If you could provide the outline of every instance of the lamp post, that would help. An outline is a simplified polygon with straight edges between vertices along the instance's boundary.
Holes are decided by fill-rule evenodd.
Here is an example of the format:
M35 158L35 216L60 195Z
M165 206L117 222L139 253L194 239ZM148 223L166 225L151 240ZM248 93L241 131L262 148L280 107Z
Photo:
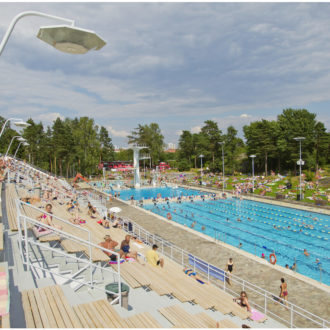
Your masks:
M202 180L203 168L202 170L203 166L202 160L204 156L202 153L199 157L201 160L201 178Z
M21 119L17 118L8 118L3 125L0 133L0 139L5 129L5 127L9 121L14 121L14 125L17 126L22 127L26 127L30 125L29 123L25 122Z
M301 142L306 138L304 137L297 137L295 138L294 139L294 140L299 141L300 157L297 163L299 165L300 169L300 199L299 199L301 202L302 198L302 185L301 181L302 171L302 165L304 165L304 161L302 159L302 151Z
M21 142L25 142L26 140L19 135L18 136L14 136L11 140L11 141L7 149L5 156L5 158L7 157L8 153L13 142L15 138L19 138L17 139Z
M27 11L19 14L13 18L0 45L0 57L8 40L17 22L22 18L28 16L36 16L49 18L62 21L71 24L69 25L62 25L46 27L41 27L37 35L37 37L61 51L72 54L83 54L92 49L99 50L107 43L99 37L95 32L75 27L74 24L74 20L64 18L35 11Z
M248 157L252 158L252 169L253 183L253 187L252 190L254 194L254 157L255 159L256 155L251 155Z
M22 141L24 142L20 142L16 150L13 158L15 158L18 151L22 143L24 147L25 146L29 146L29 143Z
M224 146L225 142L217 142L221 145L222 149L222 159L223 175L223 194L224 192L225 179L224 177L225 173L224 175L225 171L224 166Z

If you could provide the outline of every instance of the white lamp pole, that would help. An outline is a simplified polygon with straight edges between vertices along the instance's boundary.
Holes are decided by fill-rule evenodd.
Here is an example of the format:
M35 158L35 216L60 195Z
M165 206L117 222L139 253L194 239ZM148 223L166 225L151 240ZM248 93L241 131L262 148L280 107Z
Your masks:
M252 190L253 188L253 194L254 192L254 185L255 187L254 180L255 182L254 173L254 158L257 156L255 155L250 155L249 157L253 158L252 159L252 170L253 182L253 186Z
M222 159L223 175L223 194L224 192L225 179L225 175L224 160L224 143L226 142L219 142L219 143L222 147Z
M27 146L30 144L26 142L20 142L16 150L13 158L15 158L18 151L22 143L24 145L22 146Z
M205 156L201 154L199 157L201 160L201 178L202 180L203 171L203 167L202 158Z
M304 165L304 161L302 159L302 150L301 143L303 139L304 141L305 137L297 137L295 138L294 139L294 140L299 141L300 151L300 157L298 162L297 163L299 164L300 170L300 202L302 199L302 185L301 181L302 173L302 165Z
M0 133L0 139L5 129L5 127L9 121L15 121L14 124L14 125L22 127L26 127L30 125L30 124L25 122L21 119L15 118L8 118L5 122L2 127L2 129Z
M0 57L12 32L17 22L22 18L28 16L36 16L49 18L62 21L71 24L68 25L45 27L40 28L37 37L51 45L57 49L64 52L74 54L83 54L92 49L99 50L107 43L103 40L92 31L81 29L74 27L74 20L64 18L35 11L27 11L19 14L13 18L0 45Z
M21 142L27 141L19 135L18 136L14 136L11 140L11 141L6 152L5 157L6 158L10 149L11 146L15 138L19 138L17 139Z

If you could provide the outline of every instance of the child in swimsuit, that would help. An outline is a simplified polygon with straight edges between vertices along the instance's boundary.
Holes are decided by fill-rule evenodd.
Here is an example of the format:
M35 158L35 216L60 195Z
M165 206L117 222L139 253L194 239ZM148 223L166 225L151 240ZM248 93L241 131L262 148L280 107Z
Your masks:
M187 267L183 269L184 273L188 275L190 277L192 277L196 279L199 283L204 284L206 283L197 275L197 273Z

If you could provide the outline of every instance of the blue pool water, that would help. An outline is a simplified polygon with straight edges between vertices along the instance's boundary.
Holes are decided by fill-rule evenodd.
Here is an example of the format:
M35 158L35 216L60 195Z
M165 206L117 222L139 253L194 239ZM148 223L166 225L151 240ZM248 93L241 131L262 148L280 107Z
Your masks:
M242 249L259 257L263 252L268 260L271 253L275 252L278 264L284 267L287 263L290 267L296 261L298 272L316 280L330 285L330 248L329 244L330 236L330 216L296 209L283 207L265 203L230 198L226 200L210 200L178 203L173 201L170 205L163 203L145 205L144 208L164 217L170 212L173 221L190 227L192 223L196 222L193 229L237 247L242 242ZM195 190L189 190L182 188L175 189L168 187L164 188L153 188L121 191L121 198L127 200L133 195L137 199L157 197L158 192L164 197L200 195L206 193ZM303 254L304 248L311 254L308 258ZM320 260L321 264L316 264L316 257ZM312 225L313 229L305 227ZM201 230L203 225L206 230ZM239 217L241 222L236 221Z
M166 187L159 188L148 188L134 189L120 190L120 198L124 200L130 200L132 195L135 200L148 199L157 198L157 195L160 194L162 198L169 197L189 196L194 195L206 195L206 193L197 190L189 189L185 189L180 187L176 188ZM112 193L111 191L108 192Z

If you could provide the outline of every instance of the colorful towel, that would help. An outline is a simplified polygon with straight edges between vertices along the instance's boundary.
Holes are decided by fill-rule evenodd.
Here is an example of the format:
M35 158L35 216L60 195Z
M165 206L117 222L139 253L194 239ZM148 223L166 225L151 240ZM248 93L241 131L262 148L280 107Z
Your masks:
M266 316L258 311L253 309L252 309L250 318L254 321L258 322L262 322L266 320Z
M8 314L9 310L9 299L8 282L7 273L5 272L0 272L0 316L2 316Z

